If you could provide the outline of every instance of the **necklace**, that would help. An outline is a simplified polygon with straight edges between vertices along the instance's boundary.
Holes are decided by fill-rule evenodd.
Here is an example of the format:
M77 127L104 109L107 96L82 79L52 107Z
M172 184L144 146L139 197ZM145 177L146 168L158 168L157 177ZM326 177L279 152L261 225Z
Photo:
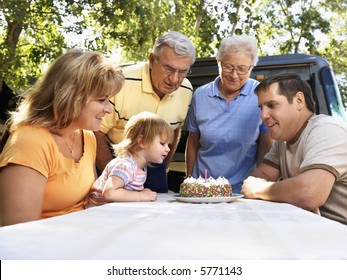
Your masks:
M70 155L73 159L75 156L75 154L73 150L74 146L75 136L75 131L73 134L73 138L71 148L69 146L65 138L63 137L65 143L70 153Z

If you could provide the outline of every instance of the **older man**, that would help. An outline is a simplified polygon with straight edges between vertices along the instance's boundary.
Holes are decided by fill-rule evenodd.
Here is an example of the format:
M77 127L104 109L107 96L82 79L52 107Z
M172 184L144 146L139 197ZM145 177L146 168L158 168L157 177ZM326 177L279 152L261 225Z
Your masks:
M149 56L149 61L145 63L141 63L124 69L125 83L120 93L110 101L114 107L113 113L105 117L99 131L95 133L97 140L97 167L99 171L102 171L106 165L112 158L112 154L109 148L109 144L114 143L118 143L122 140L123 136L124 127L130 117L143 111L147 111L155 113L170 123L175 131L175 136L173 142L170 147L170 152L164 163L160 165L154 164L148 168L148 174L146 182L144 186L156 192L168 192L168 187L166 173L166 169L169 165L172 156L176 149L180 135L180 131L186 117L189 105L191 101L193 89L191 84L186 78L191 66L195 61L196 52L192 42L184 35L178 32L170 31L158 37Z
M347 195L347 125L331 116L321 115L315 115L315 106L309 85L296 74L279 74L262 81L256 88L262 119L269 129L271 137L276 140L264 160L244 183L241 192L248 198L254 198L289 203L308 210L319 213L325 217L347 224L347 209L346 205Z

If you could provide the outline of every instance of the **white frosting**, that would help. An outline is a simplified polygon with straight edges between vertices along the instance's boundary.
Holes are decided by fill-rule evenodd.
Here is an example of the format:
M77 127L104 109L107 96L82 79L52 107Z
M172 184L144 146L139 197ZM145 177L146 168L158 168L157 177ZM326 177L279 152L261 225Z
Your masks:
M218 177L217 180L218 184L222 185L226 185L230 183L229 182L225 177Z
M196 183L200 185L206 186L215 185L225 185L229 184L229 181L224 177L219 177L216 179L209 177L208 179L202 178L204 177L199 176L199 178L189 177L184 180L183 183L187 183L192 184Z
M199 184L205 183L208 182L212 182L216 180L211 177L207 178L209 179L202 178L204 177L198 176L200 177L196 179Z
M184 183L188 183L192 184L197 182L198 181L194 178L192 177L188 177L182 182Z

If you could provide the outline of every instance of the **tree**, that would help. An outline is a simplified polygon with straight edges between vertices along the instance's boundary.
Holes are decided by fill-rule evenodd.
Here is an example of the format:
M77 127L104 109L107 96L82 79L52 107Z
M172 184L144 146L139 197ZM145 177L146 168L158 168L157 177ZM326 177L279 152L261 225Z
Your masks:
M210 45L218 32L217 18L209 14L208 9L210 4L203 0L185 0L163 1L159 0L149 1L142 1L129 0L125 1L90 1L90 5L94 7L86 16L85 21L88 18L94 22L100 36L104 42L118 43L122 47L123 55L128 61L133 61L146 60L156 38L161 34L168 30L173 30L181 32L187 35L197 47L197 52L199 56L203 56L210 55L213 51ZM109 45L104 44L105 49L109 49Z
M333 0L322 4L322 6L329 10L331 12L329 18L330 23L334 27L331 32L327 34L319 45L316 54L326 58L331 64L337 77L339 87L345 107L347 107L347 75L346 71L347 59L347 38L346 34L347 24L347 1L342 1Z
M158 0L150 1L120 0L116 1L106 0L67 0L63 1L47 0L8 0L0 2L0 63L2 67L0 71L0 86L4 80L13 88L21 91L31 84L33 80L41 75L42 67L60 54L67 48L81 46L74 43L66 44L66 35L71 34L81 34L88 28L92 30L92 35L84 39L83 48L102 51L108 56L115 50L121 48L123 61L137 61L146 59L156 37L167 30L176 30L186 34L196 45L199 56L211 55L213 51L211 44L218 32L217 17L210 15L208 11L209 3L203 0L171 0L162 1Z
M101 51L107 55L120 54L116 62L126 62L147 60L149 52L156 37L167 30L175 30L186 34L195 44L198 57L212 56L218 47L222 37L244 33L252 34L257 38L261 55L299 52L317 54L327 58L338 75L341 88L347 100L347 85L345 72L347 45L345 37L338 35L346 32L346 16L347 6L346 1L330 0L321 1L307 0L296 1L292 0L157 0L150 1L141 0L0 0L0 81L0 88L3 80L15 90L23 90L35 79L41 75L43 67L68 48L77 47ZM90 31L81 44L73 40L70 44L67 40L69 34L83 34L86 30ZM316 34L324 35L330 44L324 44Z
M0 25L2 31L0 37L0 63L2 66L0 70L0 88L5 80L9 86L17 89L24 88L31 82L32 78L36 78L41 72L40 66L60 54L65 46L64 41L64 37L58 28L61 23L61 18L57 9L53 2L49 0L8 0L0 2L0 6L3 18Z
M245 28L248 32L252 32L256 36L260 46L261 55L288 53L296 53L300 52L309 53L313 53L317 47L317 39L315 35L316 30L326 35L330 30L330 24L328 20L323 18L318 6L311 0L293 1L295 0L277 0L273 1L265 0L258 0L253 3L252 9L253 13L248 13L246 21L248 24Z
M261 55L267 55L287 53L306 53L318 55L327 59L332 66L336 75L340 91L345 105L347 105L347 78L345 68L347 61L347 39L345 33L347 26L347 2L335 0L327 1L320 1L304 0L300 1L288 0L277 0L273 1L263 0L257 0L253 1L243 1L243 6L246 16L243 22L243 28L244 32L253 34L258 40Z

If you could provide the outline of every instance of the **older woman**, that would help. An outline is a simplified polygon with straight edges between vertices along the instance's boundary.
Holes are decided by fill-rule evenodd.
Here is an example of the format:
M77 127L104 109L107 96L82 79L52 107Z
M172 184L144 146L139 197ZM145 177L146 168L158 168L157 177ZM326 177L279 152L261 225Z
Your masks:
M20 106L18 111L12 113L7 125L7 131L2 139L3 149L0 155L0 226L30 221L64 214L84 209L84 200L96 178L95 160L96 156L96 141L92 131L98 130L104 115L112 111L108 99L118 93L122 86L124 75L111 64L107 63L102 54L98 52L85 52L78 50L71 50L58 58L51 66L42 78L38 80Z
M206 168L211 177L225 176L233 186L233 193L239 193L243 182L269 149L270 149L272 142L267 129L260 119L260 110L258 106L258 100L254 90L258 82L250 78L251 71L258 61L257 48L255 38L245 35L226 38L222 41L216 57L219 68L219 75L214 81L200 87L194 93L188 116L187 122L189 133L186 150L186 175L196 177L203 175Z

